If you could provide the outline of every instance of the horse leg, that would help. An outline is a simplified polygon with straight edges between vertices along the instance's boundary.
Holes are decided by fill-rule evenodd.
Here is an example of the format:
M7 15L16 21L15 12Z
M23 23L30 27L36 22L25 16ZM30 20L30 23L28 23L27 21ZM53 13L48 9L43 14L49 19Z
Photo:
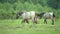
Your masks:
M35 17L35 22L37 25L37 17Z
M23 19L21 24L25 22L25 19Z
M29 23L28 19L25 19L25 20L29 25Z
M34 17L33 22L37 24L37 19L38 18Z
M35 22L37 25L37 21L34 20L34 24Z
M46 23L47 25L47 22L45 18L44 20L44 25Z
M54 19L52 19L52 25L54 25Z

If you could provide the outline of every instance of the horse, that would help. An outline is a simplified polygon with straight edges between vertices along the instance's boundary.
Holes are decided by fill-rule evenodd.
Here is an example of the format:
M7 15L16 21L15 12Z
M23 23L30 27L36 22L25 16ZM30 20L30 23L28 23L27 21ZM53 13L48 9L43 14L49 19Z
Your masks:
M51 19L52 21L52 25L54 25L54 18L55 16L53 12L43 12L36 15L40 17L40 20L43 16L44 21L44 25L46 23L47 25L47 19Z
M24 11L19 11L16 15L16 19L18 19L20 15L21 17L22 15L22 24L24 22L29 23L29 19L31 19L33 22L34 23L38 24L37 23L37 19L36 12L34 11L28 11L30 12Z

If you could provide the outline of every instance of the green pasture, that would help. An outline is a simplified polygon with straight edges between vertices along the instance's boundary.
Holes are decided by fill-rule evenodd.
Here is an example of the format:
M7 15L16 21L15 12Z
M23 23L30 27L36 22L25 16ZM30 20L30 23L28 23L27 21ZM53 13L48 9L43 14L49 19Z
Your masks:
M30 20L29 24L25 23L21 24L21 19L17 19L13 20L9 19L4 19L6 20L0 20L0 34L60 34L60 19L56 19L55 22L55 24L53 25L51 24L51 20L48 19L47 21L49 22L46 24L43 23L43 19L40 19L38 22L38 24L33 24L31 20Z

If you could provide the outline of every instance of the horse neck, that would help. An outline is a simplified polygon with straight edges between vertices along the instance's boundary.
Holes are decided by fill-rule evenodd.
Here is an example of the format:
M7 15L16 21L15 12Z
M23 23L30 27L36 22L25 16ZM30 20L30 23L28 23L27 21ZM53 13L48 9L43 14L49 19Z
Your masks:
M44 14L45 13L41 13L40 16L42 17Z

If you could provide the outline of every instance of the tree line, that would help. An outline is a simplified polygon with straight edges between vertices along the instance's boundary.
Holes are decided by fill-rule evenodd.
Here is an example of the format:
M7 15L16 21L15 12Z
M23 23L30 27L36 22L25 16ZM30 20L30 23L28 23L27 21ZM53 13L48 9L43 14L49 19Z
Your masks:
M55 17L60 17L59 14L60 16L60 3L59 5L60 1L60 0L0 0L0 19L15 19L15 16L18 11L23 10L32 11L33 10L37 12L46 12L50 11L55 12L53 13L57 16Z

